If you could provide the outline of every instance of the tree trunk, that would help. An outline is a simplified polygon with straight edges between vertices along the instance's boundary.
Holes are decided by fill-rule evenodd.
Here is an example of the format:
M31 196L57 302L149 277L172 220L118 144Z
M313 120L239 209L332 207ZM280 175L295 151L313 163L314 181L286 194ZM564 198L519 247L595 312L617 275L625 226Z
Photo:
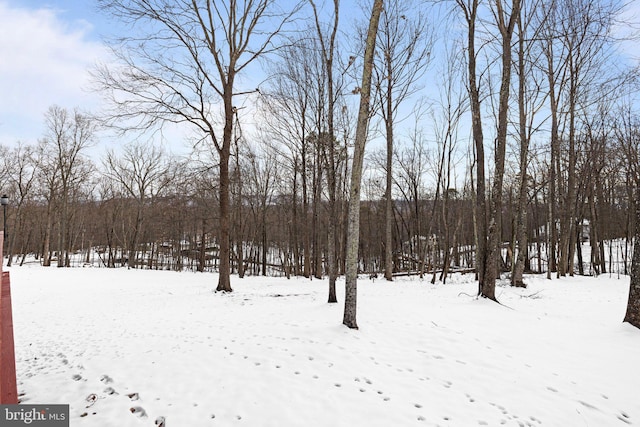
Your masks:
M635 216L634 245L631 272L629 294L627 308L624 321L640 329L640 182L636 183Z
M225 124L223 132L223 143L219 155L220 159L219 170L219 181L220 185L219 190L220 203L219 234L219 279L216 291L228 292L232 292L230 280L230 199L229 185L230 183L229 170L230 149L232 140L233 122L235 112L232 103L232 95L233 81L230 74L225 90L224 96L225 118Z
M393 119L392 87L392 79L387 78L387 98L385 102L387 110L385 117L386 139L386 178L385 201L385 217L384 276L387 281L393 281L393 257L392 259L393 249L392 233L393 211L392 188L393 182L392 169L393 147ZM390 61L390 55L387 55L387 61ZM391 69L390 65L388 68Z
M523 276L527 254L528 241L527 236L527 211L528 207L527 202L528 198L527 189L527 169L529 142L526 126L526 117L525 98L526 94L525 59L525 36L523 32L524 23L522 21L522 13L518 20L518 25L520 32L518 42L518 72L519 76L518 89L519 126L520 146L520 175L516 224L517 254L513 269L513 274L511 280L512 285L518 287L527 287L524 283Z
M485 274L484 280L481 285L481 296L495 301L495 281L499 277L498 262L501 256L500 252L501 246L501 234L502 198L508 123L508 106L510 90L511 70L512 62L511 41L515 23L519 14L520 0L513 0L511 14L506 22L501 0L496 2L498 24L502 38L502 74L499 101L494 174L491 198L490 215L488 222L488 243Z
M365 148L367 139L369 120L371 81L378 25L383 6L383 0L374 0L366 41L359 109L356 130L349 196L347 236L346 269L345 300L343 324L352 329L358 329L356 318L357 310L357 285L358 263L360 203L361 182Z

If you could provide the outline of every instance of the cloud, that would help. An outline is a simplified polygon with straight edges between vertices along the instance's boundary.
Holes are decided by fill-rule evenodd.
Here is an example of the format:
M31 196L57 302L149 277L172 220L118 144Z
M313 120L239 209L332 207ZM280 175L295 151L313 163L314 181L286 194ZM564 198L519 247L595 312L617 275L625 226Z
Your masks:
M43 134L43 114L50 105L57 104L66 108L78 107L89 110L94 109L99 104L99 96L87 91L89 84L88 70L98 59L107 57L106 50L100 42L91 39L93 27L87 20L64 21L60 11L48 8L32 9L11 6L0 0L0 85L0 143L9 145L18 141L33 142Z

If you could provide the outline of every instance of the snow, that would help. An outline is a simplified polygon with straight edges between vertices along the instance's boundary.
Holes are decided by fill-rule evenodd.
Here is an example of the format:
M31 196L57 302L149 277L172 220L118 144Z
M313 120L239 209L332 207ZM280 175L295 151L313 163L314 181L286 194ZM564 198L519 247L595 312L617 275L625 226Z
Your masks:
M358 331L342 327L342 304L326 304L328 282L317 280L252 277L232 280L235 292L228 294L212 293L217 281L215 274L205 274L93 268L58 269L35 267L10 268L11 274L18 384L23 404L71 404L71 426L152 426L164 419L166 426L511 426L611 426L640 425L640 331L623 322L629 277L569 278L549 281L540 276L527 277L527 290L501 286L496 292L503 306L474 297L477 285L471 275L455 276L446 286L408 277L391 283L361 279L358 284ZM338 298L343 301L343 282L339 283Z

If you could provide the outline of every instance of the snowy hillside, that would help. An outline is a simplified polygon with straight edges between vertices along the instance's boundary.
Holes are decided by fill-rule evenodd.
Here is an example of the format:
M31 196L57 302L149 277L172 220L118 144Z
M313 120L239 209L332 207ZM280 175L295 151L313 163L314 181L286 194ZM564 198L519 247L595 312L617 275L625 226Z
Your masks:
M11 268L18 385L23 403L70 403L72 426L153 426L164 418L166 426L486 426L613 426L640 425L640 369L640 331L622 322L628 289L628 278L571 278L550 281L528 277L529 289L499 287L496 294L504 306L474 298L476 286L471 275L454 277L450 285L432 285L414 278L390 284L366 279L359 282L358 332L341 326L342 304L327 305L327 282L315 280L263 278L233 279L234 294L213 294L216 275L115 269Z

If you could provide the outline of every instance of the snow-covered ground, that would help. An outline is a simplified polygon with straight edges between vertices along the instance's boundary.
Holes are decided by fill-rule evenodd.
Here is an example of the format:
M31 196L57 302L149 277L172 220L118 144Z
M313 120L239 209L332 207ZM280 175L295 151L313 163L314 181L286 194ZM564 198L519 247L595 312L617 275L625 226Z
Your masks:
M327 305L327 282L319 280L262 278L233 279L233 294L214 294L216 275L118 269L21 267L11 269L18 388L23 403L71 404L71 426L152 426L163 417L168 427L228 426L539 426L611 426L640 425L640 331L622 322L629 284L628 277L571 278L548 281L541 277L528 277L529 289L499 288L497 292L501 305L474 298L476 286L471 275L454 277L448 285L432 285L412 277L389 283L364 279L359 280L359 331L342 327L342 304ZM339 283L339 300L343 302L343 282Z

